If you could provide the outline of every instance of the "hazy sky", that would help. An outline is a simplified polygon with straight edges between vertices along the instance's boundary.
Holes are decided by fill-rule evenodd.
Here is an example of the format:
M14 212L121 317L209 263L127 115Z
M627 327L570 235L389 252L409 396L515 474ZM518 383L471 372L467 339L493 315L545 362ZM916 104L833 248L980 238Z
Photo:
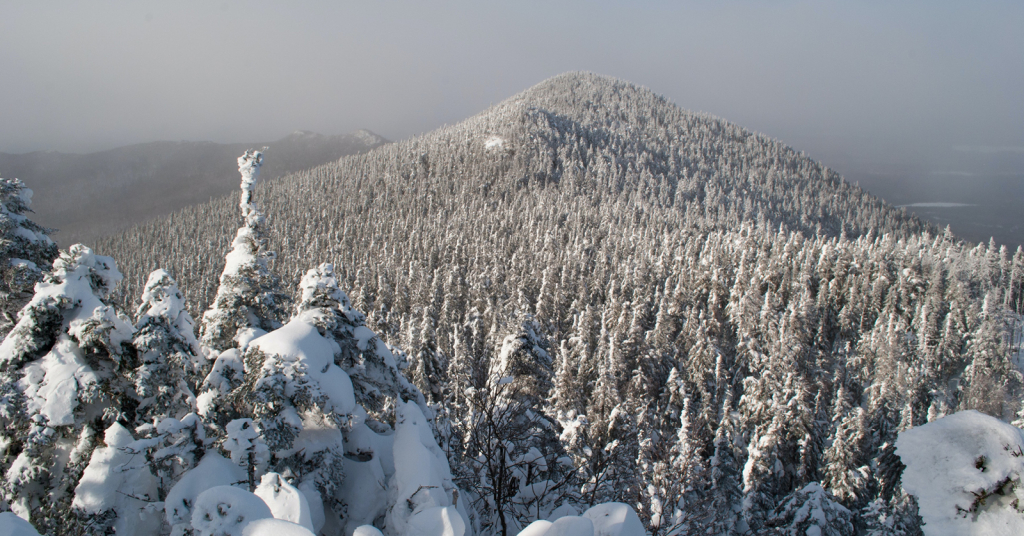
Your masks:
M622 78L648 87L688 109L706 111L780 139L827 162L855 161L864 165L899 166L942 151L1024 154L1024 2L931 1L769 2L401 2L397 1L329 2L18 2L0 0L0 152L21 152L45 149L81 152L152 140L265 141L302 129L332 134L367 128L395 140L458 121L551 76L570 70L586 70Z

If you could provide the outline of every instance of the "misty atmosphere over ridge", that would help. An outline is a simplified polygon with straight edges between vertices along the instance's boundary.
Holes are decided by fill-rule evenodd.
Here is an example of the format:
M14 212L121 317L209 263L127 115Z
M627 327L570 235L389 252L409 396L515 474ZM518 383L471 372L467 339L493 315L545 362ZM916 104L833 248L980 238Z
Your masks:
M1014 249L1024 235L1024 218L1016 208L1024 202L1024 37L1024 8L1015 2L863 4L788 2L772 5L653 2L640 6L575 3L480 6L473 3L426 6L400 2L379 6L312 3L295 10L269 4L220 2L166 6L159 3L42 5L8 4L0 8L0 64L13 80L0 89L0 101L11 103L0 126L0 152L90 152L150 141L179 140L243 143L281 138L295 129L342 135L365 127L393 141L459 121L542 80L565 71L588 70L647 86L687 109L706 112L780 140L818 160L892 204L951 203L967 206L910 207L914 212L975 242L992 236Z

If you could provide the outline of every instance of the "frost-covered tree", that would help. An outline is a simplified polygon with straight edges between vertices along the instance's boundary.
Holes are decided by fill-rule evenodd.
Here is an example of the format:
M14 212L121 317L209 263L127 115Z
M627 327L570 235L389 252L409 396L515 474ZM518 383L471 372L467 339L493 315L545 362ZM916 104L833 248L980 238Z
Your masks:
M253 201L256 183L263 160L263 153L259 151L246 151L238 160L238 168L241 174L241 195L239 205L244 223L238 230L225 261L216 296L209 309L203 314L200 342L208 364L202 368L207 374L200 387L198 403L199 414L220 429L238 415L223 397L242 383L243 369L240 351L249 341L279 326L285 314L283 304L286 298L279 290L279 279L270 270L269 262L275 255L267 248L264 233L265 220Z
M822 536L851 536L855 534L851 512L839 503L816 482L812 482L801 489L790 494L775 508L767 522L769 529L765 533L789 536L802 536L806 534L814 534Z
M564 454L552 431L552 422L540 412L530 395L519 392L523 384L517 385L510 376L495 377L486 388L474 390L468 398L469 412L452 426L460 429L461 445L457 446L456 482L469 493L469 499L481 517L481 529L486 533L505 535L516 533L533 520L546 518L559 506L571 507L579 498L571 489L576 482L572 460Z
M239 205L244 223L238 230L231 247L231 251L227 254L216 297L208 310L204 313L201 329L201 342L208 351L217 354L239 346L261 334L278 327L284 316L284 295L280 292L278 278L270 272L269 262L275 254L267 248L264 233L265 219L258 209L253 199L260 168L263 162L263 152L250 150L238 158L238 167L241 174L241 196ZM217 355L209 355L213 360Z
M100 437L115 422L133 422L137 404L130 387L129 374L135 367L134 350L130 344L133 328L126 318L105 301L121 277L112 258L96 255L86 246L74 245L55 260L53 268L36 287L35 295L19 315L19 322L0 346L0 397L3 401L4 479L0 491L9 507L44 530L67 530L95 523L72 507L76 487Z
M133 373L135 391L140 400L136 418L139 423L153 424L165 417L182 418L187 414L195 411L195 395L198 385L202 353L195 335L194 321L185 309L184 298L173 279L165 270L156 270L149 276L137 314L133 344L138 353L139 365Z
M31 211L30 207L32 192L21 180L0 178L0 338L4 337L17 322L17 314L32 296L34 285L42 279L45 272L49 270L58 254L58 246L46 235L52 231L29 220L26 213Z

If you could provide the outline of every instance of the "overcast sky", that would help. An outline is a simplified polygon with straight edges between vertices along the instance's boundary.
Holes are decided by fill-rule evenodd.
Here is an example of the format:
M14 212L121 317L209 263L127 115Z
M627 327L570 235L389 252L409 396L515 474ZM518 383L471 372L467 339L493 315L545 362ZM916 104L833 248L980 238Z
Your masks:
M51 150L85 152L152 140L268 141L301 129L336 135L365 127L395 141L461 120L548 77L570 70L588 70L645 85L685 108L708 112L780 139L825 161L896 165L942 151L1024 153L1024 2L926 1L789 2L443 2L366 1L362 2L0 2L0 152Z

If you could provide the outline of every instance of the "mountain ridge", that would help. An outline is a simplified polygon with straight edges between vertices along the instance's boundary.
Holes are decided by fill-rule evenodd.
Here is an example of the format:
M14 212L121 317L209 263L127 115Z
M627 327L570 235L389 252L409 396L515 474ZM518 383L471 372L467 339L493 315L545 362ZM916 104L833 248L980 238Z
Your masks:
M75 242L89 242L144 220L228 193L237 187L232 156L239 154L253 144L202 141L155 141L119 147L99 152L82 154L41 151L17 154L0 153L0 172L5 177L22 178L36 194L35 217L42 225L58 229L53 238L65 247ZM273 142L256 146L268 145L278 161L268 166L264 178L271 180L289 172L307 168L389 142L366 129L351 134L330 136L313 133L298 136L291 134Z

